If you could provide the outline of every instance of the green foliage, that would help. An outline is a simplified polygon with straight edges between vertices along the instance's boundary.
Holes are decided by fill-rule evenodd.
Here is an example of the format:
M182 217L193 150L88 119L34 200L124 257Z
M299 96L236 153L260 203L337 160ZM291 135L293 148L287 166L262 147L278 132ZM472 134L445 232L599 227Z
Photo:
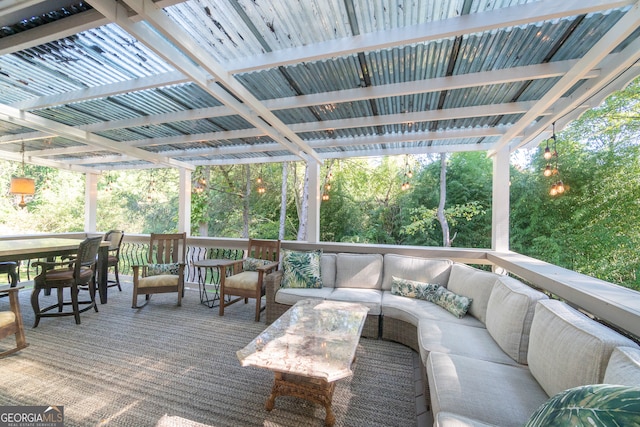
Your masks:
M558 135L558 161L559 177L545 178L541 174L546 162L542 157L542 146L532 163L532 168L514 172L512 176L511 247L515 251L602 279L640 290L640 251L640 230L637 225L640 221L640 149L638 142L640 107L638 100L640 85L636 80L627 90L616 93L598 108L589 111ZM560 197L551 197L548 193L551 182L560 178L570 189Z

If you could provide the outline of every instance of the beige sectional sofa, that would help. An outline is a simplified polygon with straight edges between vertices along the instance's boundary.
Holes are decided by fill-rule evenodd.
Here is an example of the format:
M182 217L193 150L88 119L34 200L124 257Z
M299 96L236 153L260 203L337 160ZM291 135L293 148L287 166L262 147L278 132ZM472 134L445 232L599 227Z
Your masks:
M515 279L447 260L427 259L391 254L322 254L320 266L323 287L319 289L280 288L283 271L269 275L266 281L266 322L271 323L299 299L316 298L358 302L371 308L362 335L369 338L381 338L406 344L420 354L427 404L431 407L435 426L522 426L536 410L552 396L566 389L589 384L612 383L640 387L640 349L634 342L591 319L563 302L549 299L546 295ZM457 294L472 298L467 314L459 318L441 306L427 300L399 295L393 278L440 285Z

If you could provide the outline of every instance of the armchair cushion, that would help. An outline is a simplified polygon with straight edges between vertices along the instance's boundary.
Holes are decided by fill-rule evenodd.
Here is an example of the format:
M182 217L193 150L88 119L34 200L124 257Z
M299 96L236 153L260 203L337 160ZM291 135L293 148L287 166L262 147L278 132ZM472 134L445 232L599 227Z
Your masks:
M0 312L0 327L1 327L12 324L15 322L15 314L11 311L4 311Z
M169 263L167 264L148 264L146 277L152 276L167 275L178 275L179 271L179 263Z
M282 263L284 272L283 275L282 287L287 288L313 288L315 289L322 288L323 284L321 279L320 262L322 254L322 250L308 251L309 252L283 250L283 254Z
M391 293L397 295L413 298L422 299L433 302L437 291L441 286L437 284L424 283L407 279L396 278L394 275L391 286Z
M138 288L155 287L168 287L177 286L179 279L179 275L161 274L160 275L144 277L139 279L138 284Z
M225 279L225 288L241 289L248 290L255 289L258 281L259 275L258 271L243 271L243 272L230 276Z
M243 271L257 271L259 267L261 267L270 263L272 261L255 258L249 257L243 260Z

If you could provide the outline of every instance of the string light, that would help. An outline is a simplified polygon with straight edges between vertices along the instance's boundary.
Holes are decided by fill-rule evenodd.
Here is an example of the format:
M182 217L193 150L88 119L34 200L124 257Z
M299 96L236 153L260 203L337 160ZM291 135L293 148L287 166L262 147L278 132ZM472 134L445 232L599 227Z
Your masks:
M553 125L552 137L551 138L553 145L553 153L549 145L549 138L546 143L547 144L543 154L544 159L548 161L543 172L544 177L552 177L559 176L558 161L557 140L555 132L555 121ZM553 182L549 190L549 195L553 196L562 195L568 188L559 177ZM553 157L554 163L552 168L550 161Z
M327 201L331 198L330 197L329 193L331 189L331 181L333 178L333 176L329 168L329 165L327 165L327 173L326 171L324 190L322 195L321 198L322 201Z
M413 178L413 173L410 167L409 163L409 159L408 154L405 158L404 175L404 177L403 182L401 186L401 190L404 191L408 190L411 186L409 179Z
M263 194L266 192L266 188L262 177L262 167L261 165L260 173L257 179L256 180L257 185L258 183L257 192L262 195Z

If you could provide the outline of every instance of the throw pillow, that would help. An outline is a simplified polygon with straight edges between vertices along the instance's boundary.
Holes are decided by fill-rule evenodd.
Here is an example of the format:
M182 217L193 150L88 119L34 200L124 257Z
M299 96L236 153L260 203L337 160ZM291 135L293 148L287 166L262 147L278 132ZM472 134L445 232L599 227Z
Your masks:
M436 294L437 289L441 287L440 285L420 282L407 279L403 279L392 276L391 293L393 294L412 298L423 299L432 302Z
M524 427L573 426L626 426L637 425L640 418L640 387L604 384L598 384L575 387L561 392L552 397L535 411Z
M432 302L433 302L442 307L459 318L462 318L467 312L473 300L470 298L456 294L441 286L437 291Z
M179 275L179 264L175 263L171 263L169 264L148 264L147 269L147 276L168 275Z
M270 263L271 261L248 257L243 260L243 271L257 271L258 268Z
M298 251L283 250L282 264L283 270L283 278L281 287L286 288L322 288L322 282L320 268L320 261L322 254L322 250L318 250L306 252Z

